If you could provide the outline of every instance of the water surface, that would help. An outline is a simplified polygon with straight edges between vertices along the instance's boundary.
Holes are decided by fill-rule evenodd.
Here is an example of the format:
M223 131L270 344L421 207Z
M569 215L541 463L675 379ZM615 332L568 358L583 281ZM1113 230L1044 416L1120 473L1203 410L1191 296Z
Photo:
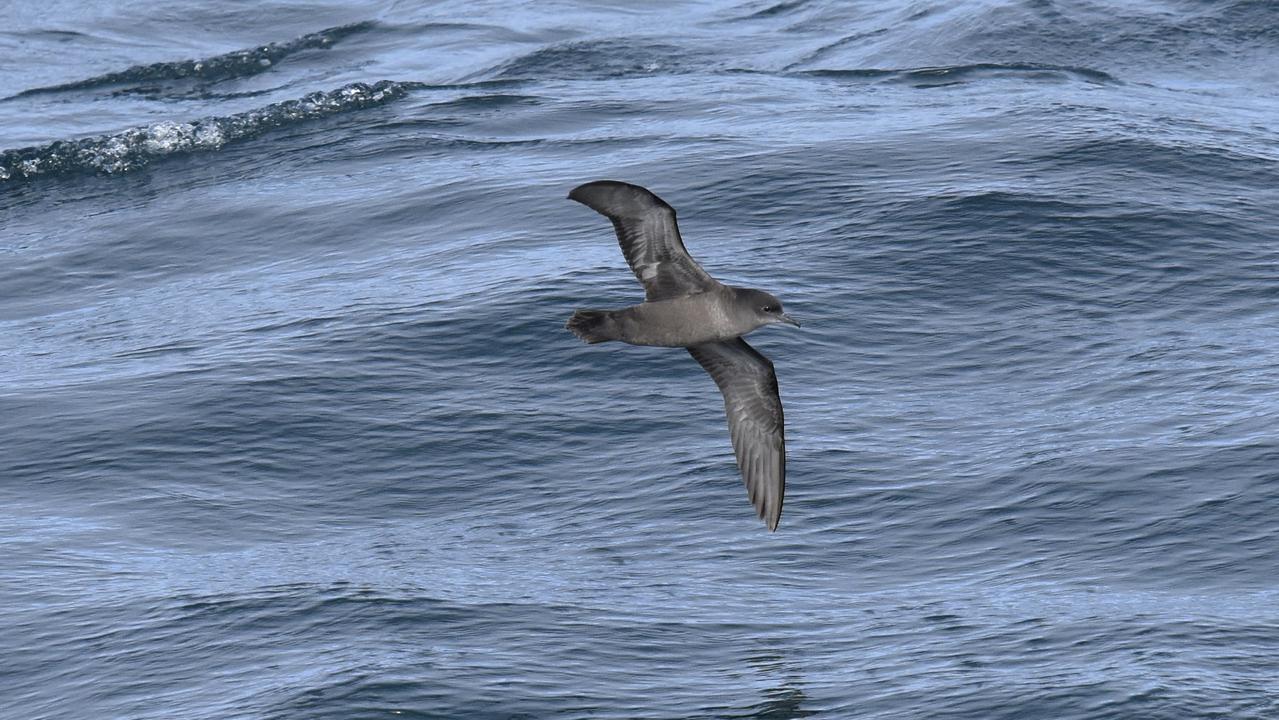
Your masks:
M161 5L19 0L0 9L0 590L0 716L15 718L1125 718L1273 718L1279 715L1279 245L1278 11L1267 2L882 2L538 3L264 2L251 7L193 0ZM717 278L778 293L804 329L762 329L750 341L775 362L787 415L790 478L780 530L769 535L745 500L714 384L683 351L581 344L561 327L574 308L628 305L642 297L603 218L563 198L573 185L605 177L648 185L677 208L687 246Z

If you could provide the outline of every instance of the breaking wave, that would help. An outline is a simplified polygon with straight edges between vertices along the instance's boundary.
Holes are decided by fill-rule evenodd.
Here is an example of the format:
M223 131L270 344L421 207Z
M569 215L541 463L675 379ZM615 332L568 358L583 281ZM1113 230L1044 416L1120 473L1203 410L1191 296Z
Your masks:
M217 149L229 143L257 136L274 129L350 111L377 106L402 98L418 86L413 83L383 81L373 84L353 83L332 91L311 93L302 98L273 104L258 109L223 117L210 117L187 122L161 122L109 135L58 141L49 144L0 152L0 181L14 182L50 175L83 174L117 174L141 168L160 158L172 155Z

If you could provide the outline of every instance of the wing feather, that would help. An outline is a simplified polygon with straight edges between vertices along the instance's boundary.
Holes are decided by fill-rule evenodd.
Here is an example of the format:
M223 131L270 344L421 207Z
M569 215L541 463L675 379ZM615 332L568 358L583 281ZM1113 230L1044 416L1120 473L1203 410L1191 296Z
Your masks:
M644 187L616 181L595 181L573 188L568 197L587 206L608 218L614 226L623 254L632 270L645 289L647 301L666 300L706 291L719 284L688 254L677 227L675 209Z
M774 369L771 362L739 337L733 340L692 346L687 349L715 381L724 398L731 439L737 460L750 500L770 530L775 530L780 520L785 484L785 457L784 418Z

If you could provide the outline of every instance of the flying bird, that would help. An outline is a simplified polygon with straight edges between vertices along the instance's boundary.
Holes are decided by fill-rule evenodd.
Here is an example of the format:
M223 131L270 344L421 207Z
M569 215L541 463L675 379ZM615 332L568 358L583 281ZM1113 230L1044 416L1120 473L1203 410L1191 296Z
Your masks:
M675 210L651 191L637 185L609 180L586 183L575 188L567 195L611 220L623 254L646 293L645 302L618 310L576 310L565 327L590 344L616 340L634 345L684 347L710 375L723 395L732 444L750 500L770 531L775 530L780 520L785 482L785 448L783 411L773 364L741 338L763 325L782 323L800 325L783 311L782 302L765 291L723 285L710 276L687 252L677 227Z

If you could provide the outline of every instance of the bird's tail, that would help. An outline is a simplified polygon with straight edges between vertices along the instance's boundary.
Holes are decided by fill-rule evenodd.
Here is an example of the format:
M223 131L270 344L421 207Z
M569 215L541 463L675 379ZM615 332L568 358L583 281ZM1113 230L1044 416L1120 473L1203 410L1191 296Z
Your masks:
M614 324L611 311L577 310L568 321L565 327L587 343L594 344L616 339L614 332Z

